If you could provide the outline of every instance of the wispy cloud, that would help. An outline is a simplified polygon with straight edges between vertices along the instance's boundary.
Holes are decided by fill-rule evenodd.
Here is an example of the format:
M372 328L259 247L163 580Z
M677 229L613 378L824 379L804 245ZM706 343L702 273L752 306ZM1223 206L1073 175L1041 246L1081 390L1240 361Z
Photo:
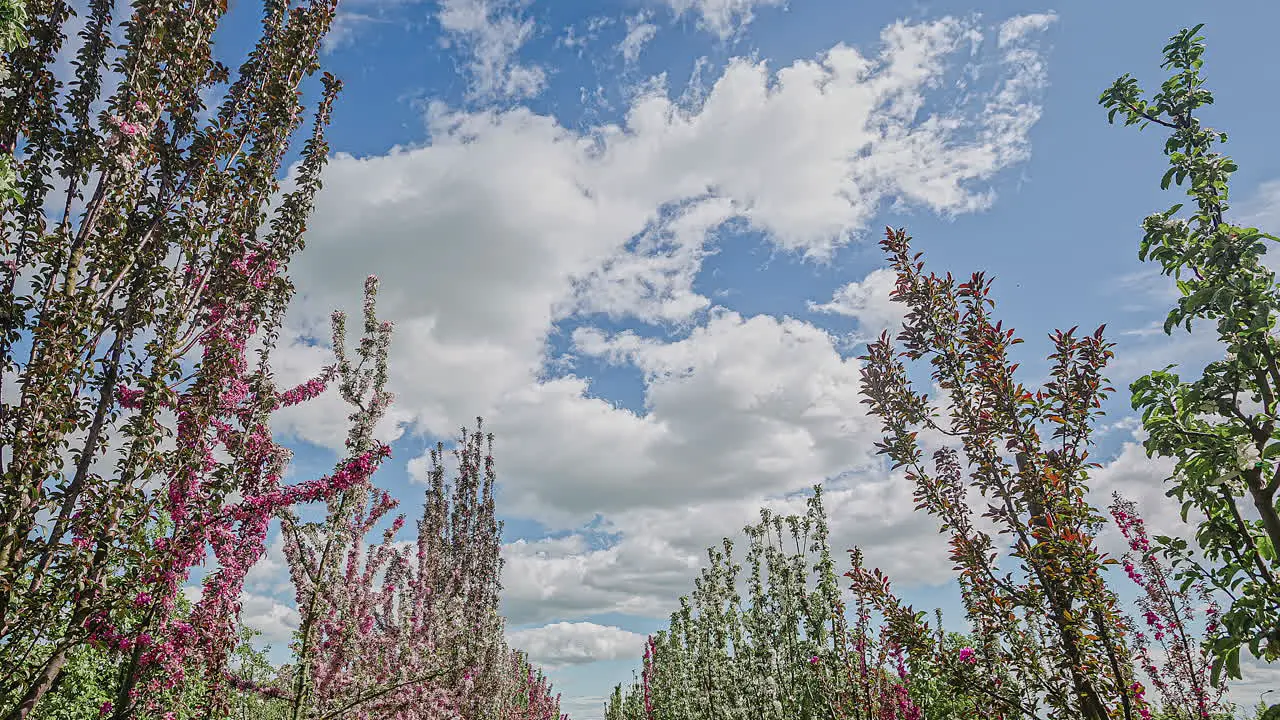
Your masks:
M754 9L767 6L780 7L785 5L786 0L664 0L678 16L688 13L696 14L700 26L724 40L728 39L742 32L755 18Z
M1057 20L1057 14L1052 12L1016 16L1005 21L999 28L997 43L1000 48L1004 48L1017 42L1028 35L1044 31Z
M651 21L652 17L650 13L642 12L626 18L627 34L618 46L618 50L626 63L634 63L638 58L645 45L656 36L658 27Z
M471 96L478 99L528 98L539 94L546 84L546 72L541 66L520 63L515 59L521 48L535 33L534 21L523 16L527 0L441 0L437 18L441 26L470 56L467 68L471 77Z

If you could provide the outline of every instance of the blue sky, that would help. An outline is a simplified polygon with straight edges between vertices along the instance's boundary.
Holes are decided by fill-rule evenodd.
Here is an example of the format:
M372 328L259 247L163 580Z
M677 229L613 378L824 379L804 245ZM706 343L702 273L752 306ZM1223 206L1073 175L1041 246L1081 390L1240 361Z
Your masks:
M381 431L396 453L376 478L417 512L423 453L479 414L496 433L510 637L545 664L575 720L600 718L603 696L638 665L643 636L662 627L678 596L689 591L706 548L754 519L761 504L800 510L795 493L825 479L836 550L860 544L917 607L941 606L959 618L942 544L931 519L911 514L910 490L870 454L879 434L856 395L859 340L896 321L876 240L884 225L907 226L933 270L994 274L1001 316L1027 339L1025 380L1036 380L1052 328L1106 324L1119 347L1113 378L1121 389L1140 372L1171 362L1199 363L1216 351L1203 338L1150 333L1169 303L1171 288L1136 260L1140 218L1179 200L1159 190L1161 135L1108 126L1096 97L1120 73L1157 87L1161 46L1180 27L1206 22L1208 76L1219 101L1204 116L1230 133L1239 216L1280 219L1280 160L1274 141L1276 59L1264 51L1280 21L1276 3L974 2L873 3L844 0L345 0L323 66L345 81L328 135L333 153L304 252L291 266L299 290L275 364L281 381L303 380L329 360L321 339L332 308L357 312L364 275L382 276L381 314L396 321L391 386L400 399ZM1117 488L1138 499L1156 529L1177 530L1176 512L1158 486L1169 467L1144 459L1122 389L1102 434L1098 498ZM278 436L297 452L297 473L325 472L343 441L346 411L331 393L278 417ZM277 546L248 584L244 617L280 647L296 619ZM218 39L223 60L235 68L258 30L259 3L238 0ZM1234 697L1248 703L1280 677L1252 666Z

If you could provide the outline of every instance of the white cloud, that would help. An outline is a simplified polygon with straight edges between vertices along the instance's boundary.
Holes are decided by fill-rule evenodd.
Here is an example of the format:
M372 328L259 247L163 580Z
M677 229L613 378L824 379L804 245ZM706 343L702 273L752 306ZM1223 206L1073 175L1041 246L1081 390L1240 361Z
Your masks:
M1241 225L1256 227L1262 232L1275 235L1280 234L1280 179L1262 182L1249 197L1236 208L1230 221ZM1277 249L1277 242L1267 241L1267 251L1263 258L1263 263L1272 271L1280 273L1280 253Z
M840 45L816 61L800 61L771 75L763 65L735 59L697 107L684 109L657 90L635 99L624 126L604 126L584 135L525 109L464 113L432 109L432 145L358 159L340 153L330 161L308 236L308 249L291 264L301 292L291 309L289 328L325 338L330 308L358 308L362 277L371 271L383 278L380 312L397 323L392 355L392 389L398 393L397 409L429 432L451 433L461 418L490 415L505 404L527 405L533 396L564 394L567 384L538 387L546 339L557 321L573 313L599 311L657 321L685 321L709 304L691 286L711 241L707 233L735 217L765 232L780 248L823 258L853 237L887 197L949 214L984 207L991 196L970 185L1025 157L1027 135L1020 129L996 138L984 128L987 116L918 118L913 108L973 29L954 19L917 26L895 25L886 31L883 56L873 60ZM279 360L315 369L328 360L311 348L285 348ZM316 420L335 426L312 440L332 444L338 420ZM335 406L323 414L332 419L347 415ZM1015 79L1008 77L993 91L1002 94Z
M754 8L785 6L786 0L665 0L678 17L692 11L699 16L699 26L725 40L739 33L754 20Z
M265 552L246 574L244 584L246 590L260 595L275 596L282 594L293 595L293 587L290 580L287 562L284 552L284 534L279 533L268 543Z
M613 318L631 317L650 323L684 321L710 306L709 299L693 291L693 284L704 257L710 253L709 234L732 218L735 213L732 200L724 198L700 198L666 211L664 220L650 225L627 248L604 261L598 268L577 282L572 307L573 313L604 313Z
M537 541L516 541L503 547L503 613L514 623L543 623L605 613L664 618L677 608L677 598L693 591L693 579L706 562L706 548L720 545L722 538L734 538L740 563L746 550L742 527L758 522L761 506L782 514L804 514L804 494L771 499L750 495L692 503L678 507L632 510L612 514L604 529L620 538L611 547L593 547L583 534ZM944 536L938 533L935 519L913 510L912 488L902 476L873 470L827 481L823 495L831 530L830 546L838 566L845 564L844 550L856 546L864 549L868 564L882 568L899 588L943 585L953 577Z
M998 47L1003 48L1015 43L1030 34L1042 32L1057 20L1057 14L1051 11L1046 13L1031 14L1016 16L1006 21L1000 26L998 36Z
M537 95L546 84L546 73L540 66L521 64L514 59L521 48L535 33L534 21L520 16L527 0L440 0L438 19L442 28L471 53L470 72L472 76L472 94L479 98L525 98Z
M661 617L672 610L676 597L687 592L703 553L699 550L677 548L665 539L651 535L628 538L610 548L591 550L582 535L572 535L564 538L533 541L520 540L504 545L502 613L513 624L538 623L609 612L649 617Z
M334 52L344 47L354 44L361 30L368 25L389 22L381 17L364 13L347 11L343 10L336 14L329 31L322 40L322 52L326 54Z
M345 454L345 444L351 424L349 417L355 408L344 400L338 390L339 379L335 378L324 392L304 403L279 409L271 417L272 430L277 439L295 439L304 440ZM282 392L319 376L323 368L336 362L331 348L295 341L281 342L271 353L272 370L278 391ZM375 426L373 434L376 440L389 444L402 436L404 424L412 420L412 414L405 409L393 406ZM354 354L359 339L355 332L361 328L360 307L348 305L342 308L347 312L347 349L353 363L359 363ZM325 331L321 336L328 337L329 333Z
M1266 663L1251 656L1247 649L1242 653L1241 666L1242 680L1231 682L1227 695L1239 708L1253 711L1260 698L1270 706L1280 703L1276 689L1280 687L1280 667L1273 663ZM1269 694L1263 696L1264 692Z
M645 11L626 18L627 34L618 46L618 50L622 55L626 63L635 63L644 47L657 34L657 26L650 21L651 15Z
M868 455L879 430L858 401L858 363L841 355L828 333L799 320L716 310L693 286L705 257L716 250L716 232L730 222L762 232L777 248L821 260L858 236L886 200L950 215L982 208L992 201L984 182L1025 156L1040 70L1023 62L1007 65L974 111L924 115L925 101L972 45L974 26L948 19L886 29L881 52L870 56L845 46L774 71L752 60L734 59L706 92L674 97L657 81L634 98L622 123L580 132L525 109L464 113L433 106L428 118L433 143L361 159L340 153L330 161L308 234L308 247L289 268L300 290L287 319L277 372L303 379L329 359L296 335L327 336L331 308L357 308L364 274L380 275L379 314L397 322L390 367L399 416L424 432L447 436L478 414L496 434L502 512L535 517L552 529L575 529L596 516L614 541L603 549L581 531L562 539L510 543L504 547L504 611L515 624L567 621L603 611L661 618L690 587L708 547L755 521L762 503L798 512L800 499L775 500L826 478L835 549L864 545L870 559L905 585L936 583L950 576L942 541L931 518L911 511L910 488ZM669 340L583 329L574 334L575 352L619 363L642 377L646 405L640 414L591 396L586 379L548 376L547 340L562 322L590 313L678 326L682 332ZM307 403L287 427L297 437L333 446L348 409Z
M566 27L563 34L556 41L556 46L576 50L578 57L582 57L586 48L593 43L603 29L615 23L615 18L604 16L596 16L587 20L581 32L578 25L571 25Z
M296 609L270 597L244 592L241 596L241 620L245 626L262 633L262 640L271 643L288 643L299 626L300 616Z
M841 358L827 333L800 321L762 316L747 318L720 309L686 339L666 344L627 333L609 337L587 328L573 334L576 352L633 364L644 376L647 413L642 418L598 400L582 399L582 383L574 378L551 382L523 394L494 418L494 429L502 435L504 456L522 472L506 484L507 502L536 509L538 517L590 518L592 513L643 507L669 507L731 494L752 498L804 488L823 478L868 461L866 449L858 447L858 439L878 430L863 411L858 394L858 362ZM579 428L564 438L564 427Z
M818 304L811 301L807 304L810 310L815 312L837 314L854 318L859 324L859 340L867 341L878 337L882 331L888 330L895 336L908 312L907 305L890 300L890 292L895 288L897 277L893 269L881 268L871 272L863 280L851 282L837 289L829 303Z
M1152 536L1159 534L1191 538L1194 532L1180 520L1178 504L1164 495L1168 487L1166 480L1172 476L1174 464L1171 459L1158 457L1148 458L1140 441L1141 429L1133 432L1134 439L1123 443L1116 457L1091 473L1089 500L1106 515L1112 500L1112 492L1118 492L1125 498L1134 502ZM1128 549L1115 527L1109 525L1099 538L1100 548L1118 557Z
M584 664L602 660L633 659L641 655L645 640L645 636L612 626L604 626L588 622L561 622L530 629L507 632L508 644L526 651L533 661L549 668Z

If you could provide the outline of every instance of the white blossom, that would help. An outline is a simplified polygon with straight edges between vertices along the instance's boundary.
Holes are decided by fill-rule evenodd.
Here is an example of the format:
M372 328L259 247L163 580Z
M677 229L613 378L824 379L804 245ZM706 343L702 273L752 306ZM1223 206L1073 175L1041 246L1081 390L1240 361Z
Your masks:
M1235 447L1237 466L1240 470L1247 470L1253 467L1261 460L1260 455L1256 446L1249 437L1242 437L1237 440Z

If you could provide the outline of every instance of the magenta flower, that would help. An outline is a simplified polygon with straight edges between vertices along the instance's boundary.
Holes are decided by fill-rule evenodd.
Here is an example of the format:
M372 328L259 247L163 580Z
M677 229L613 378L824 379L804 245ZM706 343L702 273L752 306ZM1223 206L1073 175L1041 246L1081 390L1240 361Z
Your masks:
M977 663L977 659L974 650L969 647L964 647L959 650L958 659L961 661L972 665Z

